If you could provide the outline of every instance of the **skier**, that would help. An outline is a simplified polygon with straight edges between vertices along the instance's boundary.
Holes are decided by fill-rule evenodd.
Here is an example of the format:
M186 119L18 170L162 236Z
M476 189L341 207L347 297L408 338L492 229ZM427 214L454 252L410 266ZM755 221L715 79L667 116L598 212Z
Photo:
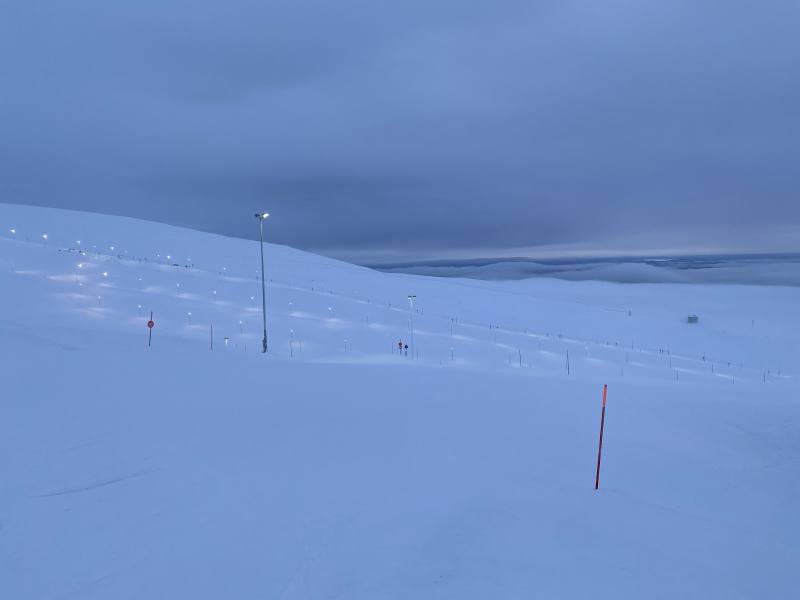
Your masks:
M404 346L405 354L406 358L408 355L408 344L406 344Z
M402 354L403 348L403 343L401 339L398 343L399 354L403 355Z

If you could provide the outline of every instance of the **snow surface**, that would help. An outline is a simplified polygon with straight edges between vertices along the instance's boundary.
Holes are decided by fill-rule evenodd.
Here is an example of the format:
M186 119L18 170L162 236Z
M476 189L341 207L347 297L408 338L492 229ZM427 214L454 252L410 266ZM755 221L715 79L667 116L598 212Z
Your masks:
M490 282L380 273L280 246L266 246L269 355L259 354L261 319L257 244L138 220L0 204L0 357L3 391L0 407L0 599L131 598L397 599L612 598L795 598L800 528L799 289L785 287L569 282L544 279ZM601 490L593 490L602 384L609 385ZM417 294L412 357L397 355L397 340L410 340L408 294ZM146 321L154 312L153 346L148 349ZM686 324L687 314L698 314L699 324Z

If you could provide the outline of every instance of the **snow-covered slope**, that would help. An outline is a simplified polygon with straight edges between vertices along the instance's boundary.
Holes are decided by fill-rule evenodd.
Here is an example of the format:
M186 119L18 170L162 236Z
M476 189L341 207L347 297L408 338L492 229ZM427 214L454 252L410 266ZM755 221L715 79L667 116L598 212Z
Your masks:
M634 285L544 280L484 282L379 273L284 247L266 246L269 355L259 354L261 326L258 244L145 222L76 212L0 205L0 358L4 384L0 413L0 598L580 598L585 597L794 598L793 570L799 562L800 398L797 380L800 289L756 286ZM610 386L600 492L593 489L602 384ZM398 340L411 343L409 293L417 296L410 356L397 353ZM149 349L146 323L152 310L156 324ZM686 324L687 314L698 314L699 324Z

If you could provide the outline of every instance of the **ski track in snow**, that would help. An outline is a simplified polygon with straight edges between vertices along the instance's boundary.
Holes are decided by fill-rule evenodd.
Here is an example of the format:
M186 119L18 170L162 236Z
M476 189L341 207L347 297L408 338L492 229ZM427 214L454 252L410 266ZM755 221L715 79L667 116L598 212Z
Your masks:
M88 484L43 493L30 495L31 498L47 498L87 492L125 481L141 477L153 471L153 469L141 469L128 474L114 477L98 481Z

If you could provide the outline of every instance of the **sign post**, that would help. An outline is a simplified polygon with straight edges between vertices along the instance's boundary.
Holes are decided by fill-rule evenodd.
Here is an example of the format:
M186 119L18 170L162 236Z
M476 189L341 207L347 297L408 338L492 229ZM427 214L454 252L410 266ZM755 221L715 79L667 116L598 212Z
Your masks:
M153 315L152 310L150 314L150 319L147 323L148 331L149 329L148 342L148 347L151 347L152 334L152 330L154 326Z
M606 405L607 385L604 383L603 391L602 406L600 430L598 453L596 472L595 491L599 489L599 484L601 460L604 426L604 421Z

